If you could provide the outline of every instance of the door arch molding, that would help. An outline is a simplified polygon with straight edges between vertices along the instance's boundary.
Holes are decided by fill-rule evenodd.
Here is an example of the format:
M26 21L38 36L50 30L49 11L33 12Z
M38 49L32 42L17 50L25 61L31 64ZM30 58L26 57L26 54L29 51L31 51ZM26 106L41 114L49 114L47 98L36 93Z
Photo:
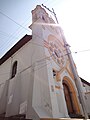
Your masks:
M68 91L70 95L71 96L69 96L72 103L71 103L74 114L81 114L80 110L80 106L79 102L76 91L75 87L70 79L70 78L65 76L63 79L62 84L63 84L63 88L64 88L66 84L67 88L65 88L69 90ZM68 107L67 105L67 109L70 109ZM65 91L64 94L65 96ZM66 99L65 101L67 102ZM66 104L67 104L67 103L66 102ZM69 112L70 112L70 111L69 110Z

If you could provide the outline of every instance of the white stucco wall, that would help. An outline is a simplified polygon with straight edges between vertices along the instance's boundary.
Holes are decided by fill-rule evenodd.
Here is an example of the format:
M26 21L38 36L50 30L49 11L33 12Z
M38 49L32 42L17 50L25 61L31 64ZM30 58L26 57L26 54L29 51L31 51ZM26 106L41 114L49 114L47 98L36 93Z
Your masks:
M32 63L32 57L31 57L33 54L32 43L31 45L29 41L27 44L26 44L14 54L0 66L0 83L1 85L0 88L2 92L0 92L0 96L1 96L0 100L1 100L0 104L1 106L3 102L3 105L9 102L9 104L7 104L7 109L6 116L13 115L14 115L20 112L19 109L20 111L19 104L20 104L26 101L27 102L28 93L28 89L30 77L30 69L29 65L30 67ZM17 73L16 75L13 79L10 79L10 76L11 78L11 74L12 66L15 61L17 61L18 62L17 67ZM9 83L9 86L7 90L6 91L6 87L1 87L3 84L1 83L5 83L5 81L8 81ZM6 106L5 106L3 110L3 107L0 107L0 109L1 113L5 112ZM7 96L2 97L3 94L8 94L8 99ZM17 99L18 103L17 101L16 103L16 97ZM9 82L9 79L11 80ZM17 102L18 104L18 106L17 106ZM17 111L16 110L17 107Z
M0 66L0 84L5 81L9 79L11 74L11 58L8 59L8 60L1 65Z

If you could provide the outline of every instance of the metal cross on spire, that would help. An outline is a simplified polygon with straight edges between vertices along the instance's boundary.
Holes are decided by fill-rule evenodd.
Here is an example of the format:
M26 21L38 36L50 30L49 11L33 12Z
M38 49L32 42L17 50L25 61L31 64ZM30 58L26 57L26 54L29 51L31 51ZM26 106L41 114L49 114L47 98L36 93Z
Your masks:
M42 4L42 6L52 13L54 16L56 20L57 24L59 24L56 14L53 8L52 9L51 11L49 8Z

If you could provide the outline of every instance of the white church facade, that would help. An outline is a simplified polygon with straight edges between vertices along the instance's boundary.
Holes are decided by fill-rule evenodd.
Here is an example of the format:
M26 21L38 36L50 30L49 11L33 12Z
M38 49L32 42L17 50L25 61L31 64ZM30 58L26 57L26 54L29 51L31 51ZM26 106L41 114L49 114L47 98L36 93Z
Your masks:
M44 118L65 118L81 116L84 117L85 115L79 94L75 79L70 62L70 59L68 55L71 55L70 50L67 50L65 46L64 37L62 29L58 26L56 25L54 21L42 7L38 5L32 12L32 24L30 25L30 29L32 29L32 35L26 35L9 50L0 60L0 114L5 114L6 117L13 116L21 114L24 114L28 119L30 118L34 120L38 120ZM80 84L79 88L81 88L86 110L86 114L90 115L90 83L84 81L79 78L74 62L73 61L74 68L76 71Z

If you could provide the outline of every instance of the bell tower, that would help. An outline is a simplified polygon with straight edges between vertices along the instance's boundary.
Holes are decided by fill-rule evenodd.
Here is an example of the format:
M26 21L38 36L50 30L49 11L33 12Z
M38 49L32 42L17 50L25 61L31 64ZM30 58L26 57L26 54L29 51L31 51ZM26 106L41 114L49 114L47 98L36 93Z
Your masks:
M38 4L34 10L32 10L32 23L29 28L32 30L32 40L31 42L33 50L34 51L32 56L32 60L34 75L33 86L32 101L30 104L29 102L30 106L28 109L27 115L27 118L33 118L34 115L36 119L37 118L60 118L61 113L59 111L56 94L55 93L55 88L53 79L53 75L51 63L51 58L49 53L45 46L46 43L47 45L47 49L49 46L48 42L46 41L48 38L49 33L50 35L50 30L48 29L52 29L54 28L49 28L50 24L55 24L54 20L53 19L49 17L48 13L39 5ZM31 101L31 98L29 98L30 100L28 101ZM28 111L32 111L31 113ZM63 118L63 115L62 116Z
M37 21L38 19L42 19L44 21L42 22L51 23L55 23L53 19L49 17L48 13L39 5L38 4L34 10L32 10L32 23Z

